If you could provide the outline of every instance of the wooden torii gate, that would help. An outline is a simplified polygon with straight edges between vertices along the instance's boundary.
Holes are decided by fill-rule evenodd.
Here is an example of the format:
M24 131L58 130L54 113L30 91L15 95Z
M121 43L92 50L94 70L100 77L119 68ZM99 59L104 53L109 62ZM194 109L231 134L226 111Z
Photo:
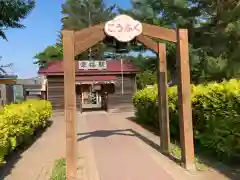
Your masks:
M140 33L137 35L136 40L159 55L158 82L159 122L160 126L161 148L162 152L170 154L170 140L169 123L168 100L167 88L166 47L165 43L157 43L149 37L165 40L172 42L177 43L178 50L177 61L176 60L178 71L178 93L180 125L180 135L182 155L182 161L188 170L194 169L194 152L193 135L192 120L191 97L190 72L189 65L188 33L187 29L170 29L152 25L141 23ZM106 25L109 21L105 24L101 24L86 28L79 31L65 30L62 31L63 39L64 67L64 94L65 110L66 132L66 144L67 180L71 180L76 178L77 164L77 155L76 110L75 78L75 57L101 41L103 41L106 36ZM131 25L132 19L131 22L126 22L122 21L116 26L121 26L121 28L117 30L120 34L122 33L130 33L135 28ZM123 32L124 24L128 26L128 31ZM119 15L123 17L127 15ZM128 21L131 17L127 17Z

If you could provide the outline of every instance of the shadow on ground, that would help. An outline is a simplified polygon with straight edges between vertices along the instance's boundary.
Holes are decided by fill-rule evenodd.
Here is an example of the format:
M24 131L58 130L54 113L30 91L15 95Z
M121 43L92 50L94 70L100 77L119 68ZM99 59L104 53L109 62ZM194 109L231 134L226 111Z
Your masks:
M36 132L35 133L32 139L31 139L27 142L19 146L16 150L9 154L6 158L6 164L5 164L2 166L0 166L0 180L2 180L11 173L11 172L15 165L22 157L22 153L31 147L43 134L52 124L54 122L50 121L49 122L47 125L47 127Z
M116 130L100 130L91 132L83 133L78 133L78 141L82 141L85 139L94 137L101 138L108 137L113 135L130 136L134 136L140 139L145 143L164 155L166 156L173 161L178 164L181 165L181 161L175 157L171 155L163 153L160 149L160 145L157 144L151 140L147 138L141 134L132 129L120 129ZM197 156L199 157L200 161L207 165L209 167L211 167L219 172L223 174L227 177L232 180L239 180L240 178L240 173L239 168L231 168L221 163L214 161L208 159L210 158L207 158L196 152ZM142 127L147 129L156 135L157 135L156 129L154 130L151 128L149 129L145 127ZM135 119L132 117L127 119L132 121Z
M165 155L166 156L176 163L180 165L180 160L173 156L165 153L161 152L160 147L160 146L147 138L139 133L132 129L120 129L116 130L100 130L91 132L83 133L78 133L78 141L82 141L88 138L97 137L101 138L104 137L108 137L114 135L131 136L132 136L136 137L140 139L147 144L159 152Z
M94 107L92 108L84 108L83 107L82 112L91 112L96 111L96 112L100 111L104 111L104 109L100 107Z
M198 158L200 162L214 169L227 177L232 180L240 180L240 167L239 163L237 163L233 165L227 165L221 162L206 154L203 154L196 146L195 149L195 154ZM138 124L141 126L146 129L152 133L157 136L159 136L159 130L155 128L145 126L141 124ZM153 143L151 146L159 151L159 145L156 144L150 140L147 140ZM135 123L137 123L135 119L135 117L127 117L126 119L131 121ZM174 159L174 161L179 163L181 161L178 159ZM151 145L148 143L147 143L147 144ZM145 136L144 138L146 138Z

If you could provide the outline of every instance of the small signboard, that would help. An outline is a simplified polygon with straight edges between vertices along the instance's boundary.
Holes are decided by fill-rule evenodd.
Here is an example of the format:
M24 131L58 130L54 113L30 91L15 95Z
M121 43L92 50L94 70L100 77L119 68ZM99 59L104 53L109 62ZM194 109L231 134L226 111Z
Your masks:
M36 96L41 95L41 92L39 91L30 91L29 94L29 96Z
M101 90L101 85L94 85L94 90L97 91Z
M106 61L94 60L92 61L79 61L79 69L86 70L103 70L107 69L107 63Z
M109 36L111 36L117 39L118 41L123 42L128 42L132 40L137 36L139 36L142 32L142 24L138 21L135 20L129 16L125 15L120 15L118 16L112 20L107 22L105 25L105 33Z

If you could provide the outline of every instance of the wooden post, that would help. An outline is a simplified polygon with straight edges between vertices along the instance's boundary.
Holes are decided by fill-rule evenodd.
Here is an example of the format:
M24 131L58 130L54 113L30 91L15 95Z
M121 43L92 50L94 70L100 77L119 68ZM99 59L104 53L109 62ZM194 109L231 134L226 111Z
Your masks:
M170 141L169 122L169 118L168 103L167 78L167 74L166 55L166 45L163 43L159 43L158 46L159 61L158 84L158 110L160 129L161 149L163 152L169 154L170 152Z
M83 113L83 106L82 103L83 105L82 98L82 91L80 94L80 113Z
M188 37L188 33L187 29L177 29L177 35L178 57L177 61L178 69L178 79L179 77L178 86L178 99L179 103L180 133L181 142L182 156L182 160L184 163L186 169L191 170L195 169L194 160L194 149L193 134L192 119L191 96L190 72L189 61Z
M75 48L74 37L74 31L68 31L65 30L62 32L63 36L63 42L64 64L64 95L65 111L66 133L66 168L67 180L74 180L76 179L77 169L77 147L76 126L76 105L75 72L75 62L74 57L75 51L74 53Z
M80 86L80 98L81 102L80 107L80 113L83 113L83 102L84 104L83 97L84 89L82 83Z
M105 111L108 112L108 94L109 93L105 92Z

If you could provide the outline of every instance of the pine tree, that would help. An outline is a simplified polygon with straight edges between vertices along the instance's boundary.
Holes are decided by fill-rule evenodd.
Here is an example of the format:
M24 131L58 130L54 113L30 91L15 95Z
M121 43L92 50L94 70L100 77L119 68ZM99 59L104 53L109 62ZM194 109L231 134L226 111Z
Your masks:
M7 40L7 38L4 32L6 29L11 28L24 28L24 25L20 24L20 21L26 17L32 10L35 6L35 1L33 0L0 0L0 35L3 39Z
M211 1L203 0L132 0L132 4L133 8L128 10L119 10L128 14L141 21L159 26L187 28L189 32L190 51L191 69L194 81L198 82L203 79L212 80L220 80L226 78L239 77L240 73L239 59L240 55L239 51L240 45L240 0L213 0ZM168 57L168 67L173 74L175 62L176 52L175 46L171 43L167 43Z
M105 22L113 18L116 15L113 12L115 5L108 7L105 5L103 0L67 0L62 6L62 13L64 17L62 19L62 29L79 30L86 28L90 26L93 26L102 22ZM44 66L50 61L62 58L63 54L62 49L62 38L60 34L56 44L47 48L42 52L37 54L35 57L38 61L34 62L40 66ZM104 58L104 53L107 47L102 43L96 45L91 48L91 59L100 59ZM76 57L77 60L84 59L89 59L89 49L81 54Z
M105 4L103 0L77 0L79 1L73 0L67 0L65 4L62 5L62 13L64 16L63 20L62 18L63 28L66 29L79 30L91 26L104 22L105 22L113 18L115 15L113 12L115 5L108 7Z

